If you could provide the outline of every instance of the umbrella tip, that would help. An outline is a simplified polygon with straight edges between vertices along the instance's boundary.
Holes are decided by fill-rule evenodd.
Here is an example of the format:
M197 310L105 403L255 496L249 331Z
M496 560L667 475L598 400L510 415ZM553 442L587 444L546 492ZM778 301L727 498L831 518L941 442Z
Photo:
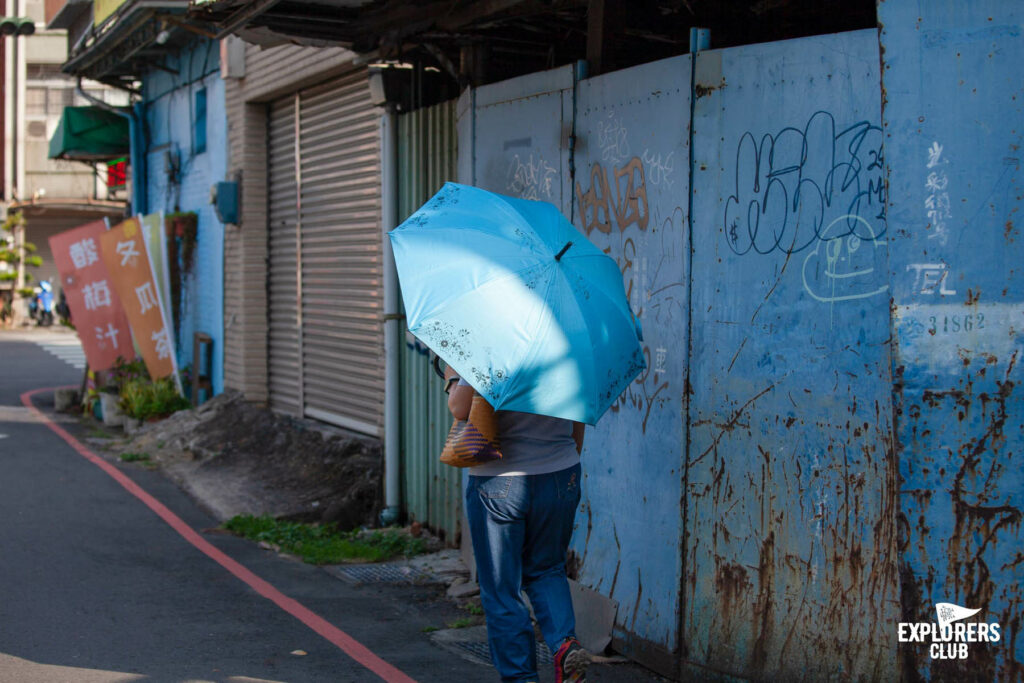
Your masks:
M560 261L561 258L573 244L573 242L569 240L565 245L555 256L555 261Z

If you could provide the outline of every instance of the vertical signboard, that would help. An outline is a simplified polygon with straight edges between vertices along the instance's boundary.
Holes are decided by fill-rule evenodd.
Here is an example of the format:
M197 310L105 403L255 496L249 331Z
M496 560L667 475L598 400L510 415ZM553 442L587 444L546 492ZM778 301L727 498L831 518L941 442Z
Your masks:
M100 237L101 256L109 271L115 287L124 304L124 308L136 341L151 377L158 378L176 375L176 362L172 340L167 323L168 317L161 302L138 220L131 218L116 226Z
M118 359L133 360L134 352L129 325L116 290L100 254L100 238L106 231L105 221L96 221L50 237L49 243L71 314L90 368L96 372L112 368Z
M171 290L170 277L171 268L167 246L167 237L165 237L164 218L163 211L138 217L141 230L161 303L169 316L173 314L172 298L173 294Z

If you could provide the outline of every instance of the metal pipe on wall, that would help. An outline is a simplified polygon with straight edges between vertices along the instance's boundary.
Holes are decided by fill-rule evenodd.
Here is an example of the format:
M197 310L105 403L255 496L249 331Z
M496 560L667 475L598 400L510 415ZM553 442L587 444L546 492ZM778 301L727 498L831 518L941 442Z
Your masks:
M385 507L381 514L381 523L388 525L398 522L401 510L400 435L400 355L399 323L401 316L399 305L397 273L388 233L397 226L398 208L398 159L397 118L393 106L389 104L381 117L382 237L383 281L383 306L385 369L384 451L385 455Z

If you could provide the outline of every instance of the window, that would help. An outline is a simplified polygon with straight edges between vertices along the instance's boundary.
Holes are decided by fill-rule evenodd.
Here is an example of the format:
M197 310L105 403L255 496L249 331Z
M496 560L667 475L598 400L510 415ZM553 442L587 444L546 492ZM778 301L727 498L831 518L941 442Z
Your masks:
M204 87L196 92L195 99L194 132L194 153L198 154L206 151L207 135L207 92Z

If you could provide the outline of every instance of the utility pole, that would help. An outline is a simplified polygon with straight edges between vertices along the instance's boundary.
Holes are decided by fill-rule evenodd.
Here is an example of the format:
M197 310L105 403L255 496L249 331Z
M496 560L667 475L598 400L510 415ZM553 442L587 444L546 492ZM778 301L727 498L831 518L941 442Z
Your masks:
M35 33L35 21L24 16L24 0L7 0L6 5L8 13L0 18L0 49L4 54L4 72L0 76L5 84L10 84L10 88L5 88L3 125L4 129L4 217L8 214L9 202L17 200L20 191L24 185L24 144L21 133L25 125L24 109L25 105L25 58L20 38ZM11 302L16 322L25 316L25 301L17 293L25 287L25 246L26 240L25 227L23 222L16 227L13 235L18 255L18 270ZM7 37L12 39L12 58L9 64L6 58ZM10 176L6 175L6 161L10 159ZM7 115L8 97L10 102L10 116ZM10 68L10 77L5 71Z

